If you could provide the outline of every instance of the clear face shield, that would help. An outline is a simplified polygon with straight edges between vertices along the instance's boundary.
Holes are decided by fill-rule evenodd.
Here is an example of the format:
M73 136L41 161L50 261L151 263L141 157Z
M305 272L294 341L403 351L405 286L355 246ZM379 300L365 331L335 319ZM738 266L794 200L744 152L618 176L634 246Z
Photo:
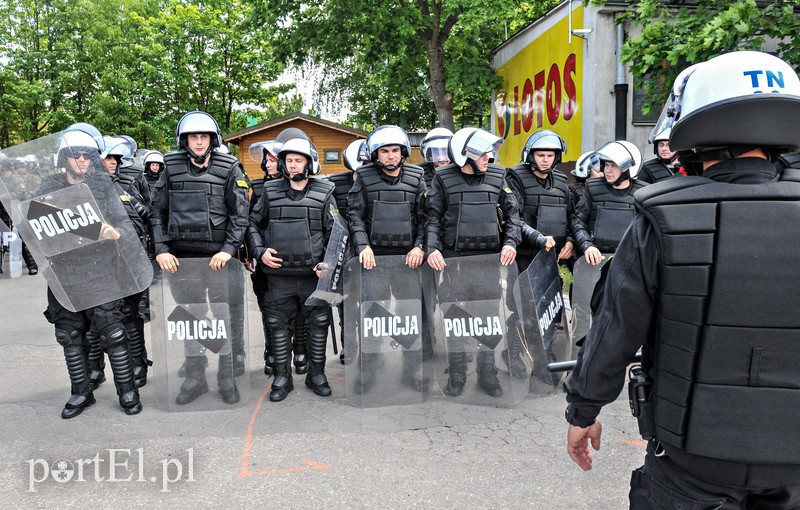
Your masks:
M449 156L448 151L446 145L442 146L432 146L427 148L425 156L425 159L435 164L440 164L449 163Z
M249 146L248 150L248 154L251 160L258 163L261 163L264 157L264 149L272 155L273 145L273 140L266 140L264 141L254 142Z
M499 149L503 143L503 139L485 131L478 129L473 132L466 141L461 155L465 155L469 158L475 160L479 159L483 154L490 153L490 163L498 159Z

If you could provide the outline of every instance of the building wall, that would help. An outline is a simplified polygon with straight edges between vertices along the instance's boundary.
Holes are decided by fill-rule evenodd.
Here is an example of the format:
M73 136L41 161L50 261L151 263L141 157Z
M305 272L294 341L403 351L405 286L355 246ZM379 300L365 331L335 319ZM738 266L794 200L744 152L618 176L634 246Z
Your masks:
M338 173L346 170L343 159L344 150L351 142L361 137L301 119L296 119L243 137L240 146L240 159L248 176L252 179L263 178L263 173L260 167L260 161L254 161L249 156L250 145L256 142L275 139L282 130L292 127L304 131L315 145L319 154L323 175ZM325 160L326 151L338 151L338 160Z

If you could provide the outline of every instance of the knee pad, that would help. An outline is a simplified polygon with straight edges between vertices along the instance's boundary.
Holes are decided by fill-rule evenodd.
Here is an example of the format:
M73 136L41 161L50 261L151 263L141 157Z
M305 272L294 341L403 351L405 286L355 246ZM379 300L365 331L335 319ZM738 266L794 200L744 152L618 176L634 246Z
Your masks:
M73 346L80 346L84 345L84 332L68 324L55 324L55 334L57 342L64 347Z
M312 329L327 329L330 324L330 315L327 309L322 309L318 311L310 311L308 316L309 326Z
M272 330L289 329L289 324L288 317L282 314L275 313L275 310L271 310L266 314L265 319L267 326Z
M125 328L122 324L114 324L104 328L98 333L100 341L100 345L106 350L120 345L125 345L127 342L127 336Z

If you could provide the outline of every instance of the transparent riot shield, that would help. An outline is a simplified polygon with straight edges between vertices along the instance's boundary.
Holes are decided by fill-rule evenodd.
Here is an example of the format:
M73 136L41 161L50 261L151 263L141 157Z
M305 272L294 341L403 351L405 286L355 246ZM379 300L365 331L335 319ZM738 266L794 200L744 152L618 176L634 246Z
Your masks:
M63 306L72 311L79 311L146 290L152 280L152 268L144 248L129 218L119 191L108 173L103 169L97 145L93 145L94 134L72 131L48 136L3 150L6 160L26 161L26 166L17 165L16 173L0 172L0 198L13 223L32 254L54 295ZM42 172L35 162L56 161L56 172ZM90 140L79 145L70 145L70 140Z
M349 226L338 212L338 210L331 211L334 222L323 261L320 265L320 274L316 290L312 293L306 301L305 306L338 306L343 300L344 285L343 274L345 262L350 258L351 247Z
M426 266L413 270L405 266L405 255L376 257L376 266L370 270L364 270L356 257L347 262L344 271L345 292L344 307L344 349L350 360L345 366L345 381L347 400L357 407L373 407L421 403L430 397L433 379L427 318L423 312L422 289Z
M429 300L435 307L434 336L437 340L435 361L437 380L447 399L462 403L509 407L519 402L529 393L528 376L514 377L507 371L499 369L508 366L501 358L508 355L507 327L514 309L512 286L517 276L516 265L504 266L500 264L499 253L446 259L446 266L442 272L434 272L433 294Z
M596 284L600 279L602 267L610 260L613 255L606 253L601 263L594 266L585 261L585 257L579 257L574 265L573 274L572 296L570 301L571 309L570 329L572 338L572 359L576 359L578 347L574 344L585 336L591 325L591 301Z
M0 238L2 242L0 245L0 267L3 271L0 278L19 278L22 274L22 241L16 230L10 227L0 220Z
M511 322L517 330L510 333L509 338L518 335L523 345L523 350L532 367L532 375L530 391L534 395L545 395L554 393L558 387L560 374L554 374L547 371L547 363L568 360L571 354L571 344L567 329L567 323L562 288L563 284L558 271L557 254L553 251L548 252L541 249L527 269L520 274L514 284L514 299L520 319Z
M245 304L245 290L244 269L239 260L231 259L222 270L214 271L209 266L210 256L199 258L179 258L179 269L175 273L161 272L150 291L151 308L150 337L152 342L155 373L154 384L157 403L163 409L171 412L221 410L240 406L247 401L251 392L250 376L245 355L247 348L247 312Z

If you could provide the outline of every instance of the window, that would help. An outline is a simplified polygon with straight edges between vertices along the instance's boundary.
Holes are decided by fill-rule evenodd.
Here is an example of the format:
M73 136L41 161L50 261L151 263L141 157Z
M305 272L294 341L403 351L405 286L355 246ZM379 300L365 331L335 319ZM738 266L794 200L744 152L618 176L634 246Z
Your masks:
M323 149L323 163L340 163L340 156L341 152L340 149Z

